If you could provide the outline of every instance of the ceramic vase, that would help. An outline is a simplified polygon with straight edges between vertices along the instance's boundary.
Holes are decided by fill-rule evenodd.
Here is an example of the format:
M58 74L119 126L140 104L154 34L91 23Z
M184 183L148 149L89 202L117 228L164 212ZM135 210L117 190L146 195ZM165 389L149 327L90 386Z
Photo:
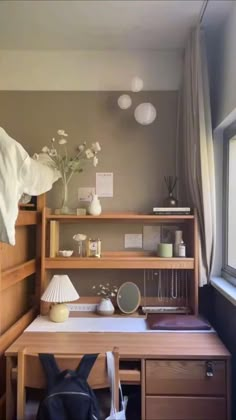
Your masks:
M115 309L110 299L108 298L102 298L100 302L97 307L97 313L104 316L109 316L113 314L115 310Z
M89 205L88 209L88 213L91 215L96 216L100 215L102 210L100 200L99 200L97 195L95 194L93 194L92 199Z

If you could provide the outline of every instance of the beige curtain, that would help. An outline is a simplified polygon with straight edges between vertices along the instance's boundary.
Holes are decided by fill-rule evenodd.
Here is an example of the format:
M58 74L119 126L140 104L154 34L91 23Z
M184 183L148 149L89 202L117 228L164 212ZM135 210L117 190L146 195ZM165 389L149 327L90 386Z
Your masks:
M181 100L180 125L182 134L179 135L179 167L183 170L180 179L184 185L185 195L185 201L197 209L199 223L200 245L200 265L199 286L203 286L209 282L213 262L215 239L215 183L214 160L210 105L207 65L204 43L204 35L198 26L190 35L185 51L184 64L183 81L181 93Z

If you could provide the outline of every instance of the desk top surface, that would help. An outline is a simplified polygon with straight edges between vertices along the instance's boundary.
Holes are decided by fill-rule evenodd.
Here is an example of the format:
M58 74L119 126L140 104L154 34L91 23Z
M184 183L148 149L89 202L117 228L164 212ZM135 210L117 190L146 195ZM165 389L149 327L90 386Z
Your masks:
M58 323L50 321L49 316L38 316L33 321L25 330L25 332L49 332L51 333L56 332L67 333L71 332L80 333L102 332L111 333L148 333L157 334L159 331L149 328L149 325L144 317L103 317L99 316L95 317L69 317L66 321ZM211 330L201 332L204 333L215 332L212 328ZM191 332L196 333L198 330L189 330L185 333ZM166 334L172 330L165 330ZM183 330L178 330L178 332L183 332ZM184 316L187 320L188 317Z
M160 358L161 359L200 359L209 358L222 359L229 358L230 354L215 332L199 332L166 332L146 333L97 332L24 332L5 352L6 356L15 356L19 350L26 347L36 352L61 353L65 354L106 352L105 351L112 350L115 346L119 348L120 357L124 359Z

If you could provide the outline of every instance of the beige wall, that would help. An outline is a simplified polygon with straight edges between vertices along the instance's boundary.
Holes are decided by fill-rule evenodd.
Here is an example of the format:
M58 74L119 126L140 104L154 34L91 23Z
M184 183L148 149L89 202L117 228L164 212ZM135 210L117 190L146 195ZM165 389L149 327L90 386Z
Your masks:
M144 80L144 89L153 91L166 90L174 90L179 89L182 72L182 50L145 50L115 50L46 50L0 50L0 90L56 91L109 91L130 90L131 86L131 80L136 74Z
M64 128L69 134L69 147L72 154L77 145L86 140L88 142L99 141L102 146L99 164L96 170L91 166L86 169L84 173L74 176L71 181L70 188L70 206L77 207L78 187L95 186L95 180L96 172L114 172L114 197L100 200L104 211L125 211L150 212L153 206L161 203L166 194L166 190L163 180L164 175L175 175L175 146L177 103L177 91L144 92L132 95L134 104L145 101L151 101L157 109L157 120L149 126L142 126L136 123L133 116L134 107L126 111L121 111L117 105L118 92L0 92L0 125L14 138L21 143L30 154L40 151L55 134L58 128ZM103 225L81 226L71 225L63 229L61 236L61 246L68 249L73 246L72 236L79 231L102 239L103 250L114 249L123 249L124 233L142 232L142 226L132 225L121 226L107 226ZM95 279L106 281L111 278L116 282L122 282L131 278L131 272L118 271L114 272L104 271L98 272L90 270L70 273L81 295L88 294ZM60 206L59 194L60 180L48 195L48 205L54 207ZM132 277L142 281L143 272L133 272Z

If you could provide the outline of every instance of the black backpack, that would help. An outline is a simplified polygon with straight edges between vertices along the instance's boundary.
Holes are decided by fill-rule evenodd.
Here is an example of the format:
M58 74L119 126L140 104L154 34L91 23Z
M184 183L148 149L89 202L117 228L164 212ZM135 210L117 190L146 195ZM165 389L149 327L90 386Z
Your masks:
M47 378L47 393L45 398L41 401L37 415L37 420L100 420L99 410L96 397L93 391L90 387L87 382L88 375L94 364L97 358L98 354L90 355L84 355L79 365L75 371L69 370L60 371L52 354L38 354Z

